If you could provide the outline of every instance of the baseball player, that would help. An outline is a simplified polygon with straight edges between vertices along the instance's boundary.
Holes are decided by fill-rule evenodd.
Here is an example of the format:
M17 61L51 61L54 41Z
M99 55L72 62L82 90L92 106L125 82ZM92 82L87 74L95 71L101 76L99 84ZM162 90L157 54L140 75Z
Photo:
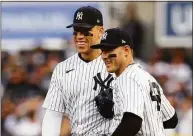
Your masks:
M46 108L46 112L43 120L42 129L42 136L59 136L60 132L61 123L63 115L67 115L70 120L71 128L71 136L104 136L110 134L110 128L111 120L113 116L113 104L110 100L111 106L110 107L111 112L106 112L107 109L100 107L101 93L104 89L109 87L113 79L112 75L107 72L103 61L101 57L101 49L95 50L90 48L91 45L100 43L102 36L104 32L103 24L103 20L101 12L97 9L90 6L85 6L80 8L76 11L74 15L73 24L66 27L68 28L73 27L73 39L77 49L78 53L69 58L62 62L57 65L53 72L49 89L47 95L43 104L43 108Z
M102 39L100 44L94 45L90 48L98 49L102 49L102 57L105 63L108 72L115 73L116 77L115 82L113 93L114 109L114 114L113 122L111 127L111 131L113 132L112 136L165 136L164 129L169 128L175 128L177 124L178 120L176 113L174 109L164 95L161 87L155 79L147 72L142 69L139 65L134 63L133 58L133 46L132 41L129 35L124 31L118 28L111 28L113 29L108 29L105 33L106 36Z

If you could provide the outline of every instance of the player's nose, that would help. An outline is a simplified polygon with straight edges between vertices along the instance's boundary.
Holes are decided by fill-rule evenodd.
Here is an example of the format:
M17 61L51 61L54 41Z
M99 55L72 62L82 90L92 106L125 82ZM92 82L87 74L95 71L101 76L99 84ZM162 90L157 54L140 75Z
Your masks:
M102 59L107 59L108 57L108 52L104 51L102 51L102 55L101 53Z
M75 34L76 38L79 38L77 39L81 38L80 39L83 38L85 37L83 33L79 32L76 32L76 36Z

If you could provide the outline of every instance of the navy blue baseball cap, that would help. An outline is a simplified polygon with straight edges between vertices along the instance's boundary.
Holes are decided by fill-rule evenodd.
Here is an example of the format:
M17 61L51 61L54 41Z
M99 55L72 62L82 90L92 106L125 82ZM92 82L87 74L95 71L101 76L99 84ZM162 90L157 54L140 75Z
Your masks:
M131 38L129 34L125 31L119 28L113 28L106 30L105 33L104 33L100 44L97 44L90 47L93 49L114 49L120 46L129 45L130 48L133 48L133 43Z
M70 25L65 28L76 27L91 28L95 26L95 25L102 26L103 26L103 20L102 13L97 9L93 7L89 6L85 6L80 8L75 12L73 22L74 23Z

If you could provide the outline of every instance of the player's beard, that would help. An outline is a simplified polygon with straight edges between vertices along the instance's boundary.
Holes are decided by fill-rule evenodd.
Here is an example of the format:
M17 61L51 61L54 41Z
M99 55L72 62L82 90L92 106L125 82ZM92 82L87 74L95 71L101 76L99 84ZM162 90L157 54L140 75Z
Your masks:
M86 53L90 52L91 48L90 47L91 42L92 44L91 40L93 39L87 38L83 41L85 41L84 44L80 42L76 41L76 48L79 53Z

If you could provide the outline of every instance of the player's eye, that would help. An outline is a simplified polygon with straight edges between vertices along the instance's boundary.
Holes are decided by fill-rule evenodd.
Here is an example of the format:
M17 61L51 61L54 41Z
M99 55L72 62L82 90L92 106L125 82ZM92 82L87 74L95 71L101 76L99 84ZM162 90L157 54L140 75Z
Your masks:
M84 32L84 35L87 36L93 36L93 34L89 32Z
M75 35L76 36L78 32L79 32L85 35L86 36L93 36L93 34L88 31L92 31L90 30L92 29L88 28L74 27L74 30L73 35Z

